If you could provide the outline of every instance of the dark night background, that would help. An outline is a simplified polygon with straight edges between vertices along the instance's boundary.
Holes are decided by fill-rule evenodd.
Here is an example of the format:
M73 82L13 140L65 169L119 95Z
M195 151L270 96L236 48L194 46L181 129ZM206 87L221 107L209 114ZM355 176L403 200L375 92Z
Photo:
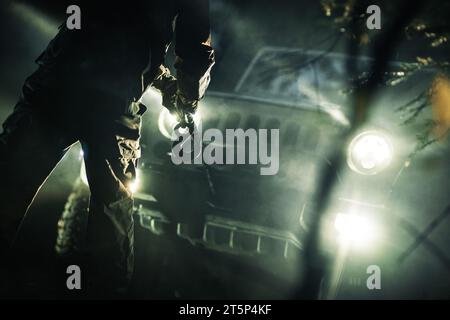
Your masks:
M443 218L428 238L439 250L438 257L421 243L404 262L398 263L395 258L414 241L413 232L423 232L448 204L450 154L446 144L440 144L429 149L420 156L396 187L395 200L390 208L411 224L413 233L400 228L387 231L388 244L373 256L350 257L337 299L404 299L431 298L446 299L450 297L449 241L450 219ZM213 43L217 51L217 63L213 71L210 92L231 93L244 72L260 49L267 47L300 48L343 54L348 52L347 37L340 35L339 26L326 16L320 1L292 0L275 1L271 0L246 1L230 0L211 0ZM289 280L284 279L275 268L270 272L264 271L277 263L258 260L251 262L247 259L192 247L188 242L170 238L158 238L137 225L136 235L137 265L137 278L131 298L146 298L289 298L291 290ZM78 149L68 154L41 189L25 219L17 240L15 251L19 259L23 280L17 294L19 298L25 297L52 298L64 296L58 289L65 276L58 267L54 251L57 223L79 171L79 165L76 161ZM11 111L19 95L23 79L37 68L33 61L45 48L49 40L56 34L57 26L64 22L66 1L25 1L2 1L0 11L0 121L4 120ZM395 168L381 176L380 180L356 180L355 175L347 172L343 174L357 190L348 191L353 195L365 189L369 197L389 188L389 182L416 144L416 136L419 126L403 126L393 107L413 98L417 91L426 86L431 76L419 74L403 87L390 89L377 96L370 123L386 128L395 134L399 157L394 164ZM424 39L397 42L392 59L401 62L416 62L416 57L432 55L438 59L449 59L448 52L429 46ZM365 265L380 264L383 271L383 289L378 292L365 289ZM400 222L392 217L383 220L387 226ZM372 51L362 48L361 56L373 55ZM430 116L427 110L420 118ZM387 23L392 16L383 16ZM150 111L146 119L153 117ZM381 7L388 2L379 2Z

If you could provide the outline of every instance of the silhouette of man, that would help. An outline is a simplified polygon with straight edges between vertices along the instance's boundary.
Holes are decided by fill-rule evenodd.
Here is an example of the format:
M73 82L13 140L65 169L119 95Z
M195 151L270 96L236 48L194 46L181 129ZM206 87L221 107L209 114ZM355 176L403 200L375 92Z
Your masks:
M194 113L210 82L210 70L214 63L214 53L210 43L209 7L208 0L138 0L130 2L116 1L84 1L74 1L81 10L81 29L69 30L64 23L56 36L37 60L38 69L25 80L22 94L12 113L3 124L3 132L0 136L0 168L3 178L0 188L0 249L4 255L10 246L22 219L39 188L70 147L77 141L81 142L91 194L88 228L89 255L92 261L92 273L105 289L126 288L133 273L133 201L129 186L136 174L136 163L140 156L139 145L141 118L146 109L138 100L145 88L150 84L161 91L164 106L180 115ZM171 39L175 39L176 77L163 65Z

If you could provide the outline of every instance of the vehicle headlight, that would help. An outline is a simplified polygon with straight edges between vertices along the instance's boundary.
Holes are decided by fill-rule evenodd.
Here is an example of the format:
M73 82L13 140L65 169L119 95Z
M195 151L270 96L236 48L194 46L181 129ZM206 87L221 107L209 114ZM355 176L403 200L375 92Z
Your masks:
M162 135L168 139L172 139L172 136L174 128L178 123L176 117L169 112L167 108L162 108L162 109L159 115L158 122L158 127ZM201 121L201 117L199 111L197 111L194 115L193 120L198 127Z
M351 142L348 149L347 160L349 167L356 172L365 175L375 175L390 165L393 155L393 149L389 140L385 135L375 131L366 131L356 136Z
M369 244L373 242L376 237L377 232L377 228L374 222L367 217L361 215L355 214L337 214L335 221L334 226L338 234L338 242L341 244L349 244L354 245L358 247L365 247Z

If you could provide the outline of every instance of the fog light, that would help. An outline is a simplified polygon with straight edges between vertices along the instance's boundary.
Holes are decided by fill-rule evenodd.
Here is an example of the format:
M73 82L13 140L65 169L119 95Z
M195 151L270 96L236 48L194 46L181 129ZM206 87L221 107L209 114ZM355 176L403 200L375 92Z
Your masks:
M358 247L365 247L374 241L376 237L377 229L375 225L371 220L366 217L360 215L354 214L337 214L335 221L334 226L338 234L338 242L341 244L345 244L354 245Z
M375 131L367 131L358 135L352 140L348 149L347 160L349 167L356 172L365 175L373 175L378 173L388 167L392 161L393 151L392 146L387 137L380 133Z

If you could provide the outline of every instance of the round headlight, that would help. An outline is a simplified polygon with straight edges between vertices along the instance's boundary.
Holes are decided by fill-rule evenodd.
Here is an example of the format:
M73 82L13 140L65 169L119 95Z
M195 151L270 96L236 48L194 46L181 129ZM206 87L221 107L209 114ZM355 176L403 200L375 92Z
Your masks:
M162 108L162 109L159 115L158 122L158 128L162 135L168 139L172 139L172 135L175 127L178 123L176 117L169 112L167 108ZM201 117L199 111L197 111L194 116L193 120L198 127L201 121Z
M389 166L392 160L393 152L392 146L389 140L385 135L375 131L366 131L356 136L351 142L348 149L347 160L349 167L356 172L365 175L375 175Z

